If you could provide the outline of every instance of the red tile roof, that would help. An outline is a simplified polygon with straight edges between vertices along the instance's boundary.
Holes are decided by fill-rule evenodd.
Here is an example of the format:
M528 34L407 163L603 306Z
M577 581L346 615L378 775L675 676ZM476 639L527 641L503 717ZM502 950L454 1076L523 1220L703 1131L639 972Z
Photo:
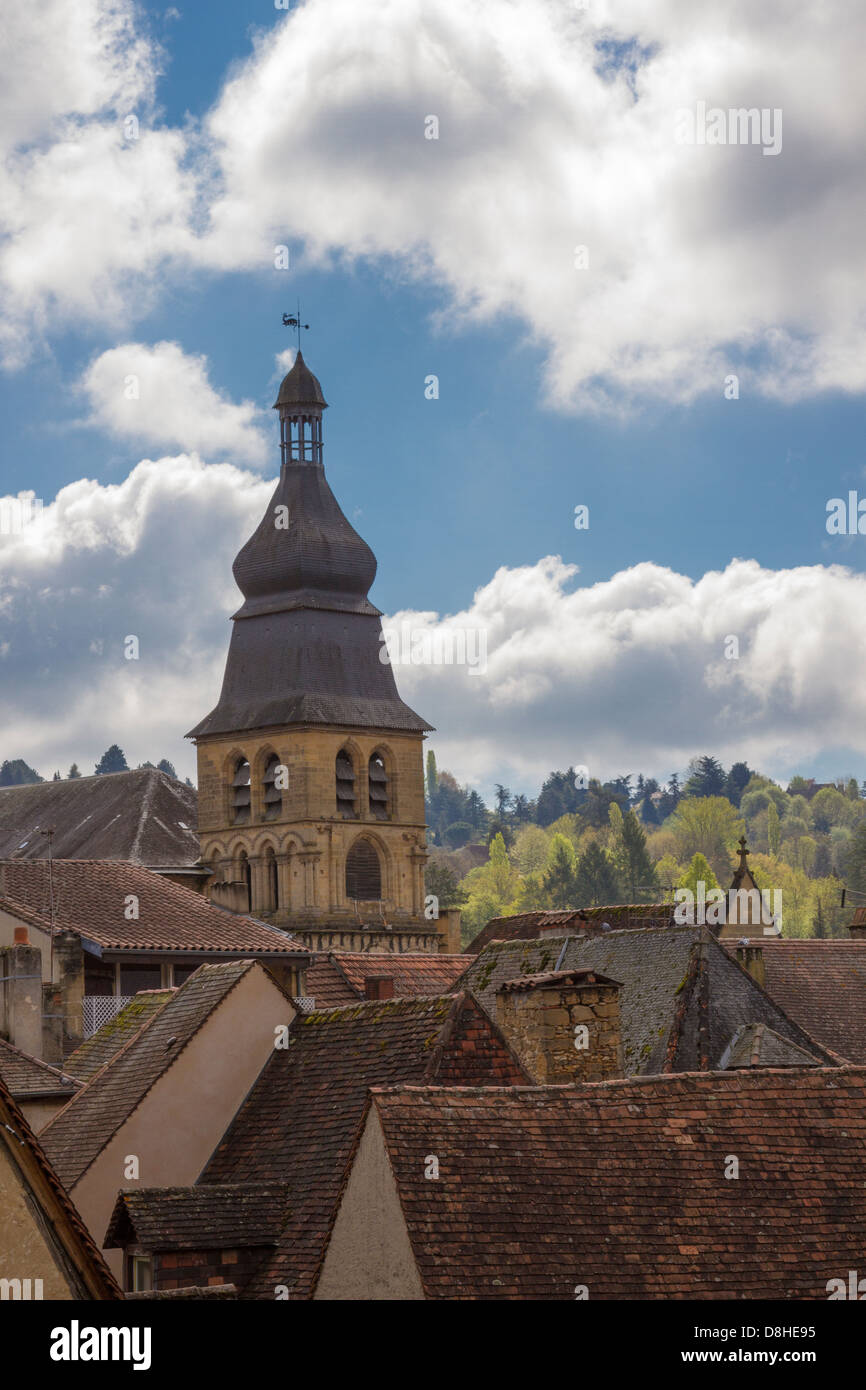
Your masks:
M464 949L464 954L475 955L491 941L506 941L538 939L542 933L557 928L560 934L598 931L604 922L612 930L631 930L652 927L666 928L674 925L674 904L623 904L567 910L542 910L491 919L486 925Z
M669 1075L572 1087L471 1090L406 1086L372 1092L425 1294L436 1299L571 1299L583 1285L591 1299L826 1299L828 1282L861 1265L866 1238L866 1190L862 1177L866 1138L866 1068L817 1068ZM439 1160L438 1182L425 1179L425 1159L433 1153ZM724 1176L731 1154L740 1160L737 1180Z
M151 1252L273 1245L288 1216L288 1186L284 1183L247 1183L237 1184L204 1184L186 1187L125 1190L119 1193L104 1243L105 1248L123 1247L132 1242Z
M118 1014L100 1027L96 1033L82 1043L65 1061L65 1068L72 1076L85 1083L118 1054L126 1044L175 993L175 989L139 991Z
M75 932L105 949L170 952L231 952L239 954L308 954L307 948L288 934L244 916L236 916L210 904L204 897L142 867L131 863L94 860L55 860L52 871L56 928ZM0 908L45 931L50 931L50 893L47 861L10 861L0 864ZM138 899L138 920L127 920L125 914L129 894Z
M72 1096L80 1084L72 1075L58 1069L22 1051L0 1037L0 1076L16 1100L44 1097Z
M256 1296L273 1299L276 1285L287 1285L290 1298L308 1297L336 1210L343 1173L359 1138L370 1086L439 1080L452 1084L512 1085L528 1078L480 1007L468 995L395 999L299 1015L291 1026L289 1048L274 1052L204 1172L200 1181L238 1183L254 1175L257 1181L284 1181L290 1184L293 1210L272 1260L266 1261L255 1281Z
M317 1008L340 1006L365 998L365 982L369 977L386 976L394 979L394 997L413 997L423 995L439 995L449 992L468 964L464 955L376 952L352 953L343 951L317 955L307 974L306 993L314 999Z
M766 990L791 1019L824 1046L853 1063L866 1064L866 939L783 939L762 937L749 941L750 946L762 946ZM722 943L733 955L738 943L732 939Z

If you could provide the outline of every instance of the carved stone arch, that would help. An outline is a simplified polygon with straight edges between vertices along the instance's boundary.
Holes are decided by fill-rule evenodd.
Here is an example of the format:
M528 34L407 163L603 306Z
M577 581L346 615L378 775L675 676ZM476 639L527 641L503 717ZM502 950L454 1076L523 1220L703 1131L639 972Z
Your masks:
M236 746L224 759L222 784L224 791L224 805L228 824L248 824L251 819L252 768L246 751Z
M397 819L397 798L396 759L388 742L376 743L367 759L367 809L369 817L381 821Z
M334 769L336 813L338 817L348 820L358 819L365 801L366 781L366 767L363 753L351 737L347 737L341 743L335 757Z

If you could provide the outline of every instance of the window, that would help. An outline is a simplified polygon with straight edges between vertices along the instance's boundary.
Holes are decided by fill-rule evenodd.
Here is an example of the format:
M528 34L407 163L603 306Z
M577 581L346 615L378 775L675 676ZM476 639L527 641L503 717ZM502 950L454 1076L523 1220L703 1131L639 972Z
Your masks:
M244 887L245 893L243 911L248 913L251 909L252 903L252 879L251 866L245 851L240 854L240 881Z
M381 875L379 859L376 849L369 841L362 839L355 842L347 856L346 867L346 895L348 899L366 901L381 900Z
M374 753L370 758L368 768L369 802L370 815L379 820L387 820L389 813L389 789L384 760L380 753Z
M174 986L178 987L186 981L190 976L198 968L196 964L183 965L177 964L173 964L172 969L172 981Z
M152 1257L143 1255L130 1255L128 1259L128 1287L130 1291L135 1292L151 1291L153 1287L153 1270Z
M250 773L249 762L242 757L237 763L232 785L232 823L237 824L249 823L251 802Z
M264 800L264 820L278 819L282 811L282 784L285 779L283 769L277 754L272 754L268 759L263 776ZM277 785L278 774L281 785Z
M337 811L338 815L344 818L356 818L356 798L354 765L350 756L346 750L341 750L336 759L336 789Z
M136 965L121 965L120 974L120 996L130 996L142 990L157 990L161 988L162 982L160 966Z

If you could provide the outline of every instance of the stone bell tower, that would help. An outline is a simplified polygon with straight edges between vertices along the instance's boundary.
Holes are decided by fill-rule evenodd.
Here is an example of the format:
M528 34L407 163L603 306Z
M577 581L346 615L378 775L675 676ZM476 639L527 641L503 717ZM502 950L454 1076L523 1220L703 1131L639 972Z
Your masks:
M215 902L289 928L314 948L437 950L437 926L424 917L425 826L422 743L429 726L401 700L385 652L379 611L366 597L376 575L376 558L344 516L328 485L323 468L322 414L328 403L299 351L274 403L280 419L281 465L279 481L261 523L236 557L232 571L245 600L236 613L221 694L215 709L188 734L198 745L199 835L203 862L213 870L207 891Z

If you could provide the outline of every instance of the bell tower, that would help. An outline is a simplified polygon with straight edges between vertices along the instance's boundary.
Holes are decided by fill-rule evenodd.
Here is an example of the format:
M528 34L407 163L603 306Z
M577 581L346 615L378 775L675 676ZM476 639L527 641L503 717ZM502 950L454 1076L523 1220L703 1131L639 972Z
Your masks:
M197 743L201 854L212 873L207 890L214 902L289 928L314 948L437 950L437 927L424 916L425 827L422 744L429 725L400 700L382 636L380 611L366 597L376 575L376 557L343 515L324 477L322 419L327 403L300 350L273 407L279 412L281 460L279 482L259 526L237 555L232 571L244 600L236 614L218 705L187 735Z

